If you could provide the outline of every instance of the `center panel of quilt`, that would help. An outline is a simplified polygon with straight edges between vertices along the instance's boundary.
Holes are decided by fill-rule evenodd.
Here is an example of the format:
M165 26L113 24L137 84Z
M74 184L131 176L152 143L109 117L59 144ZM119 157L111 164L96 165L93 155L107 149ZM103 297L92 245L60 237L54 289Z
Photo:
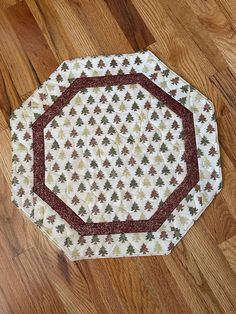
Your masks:
M186 176L187 172L184 156L185 147L184 143L182 119L162 102L155 97L139 84L126 84L109 86L82 88L70 101L44 128L45 162L45 184L52 191L85 222L92 223L133 220L145 220L150 219L160 206L173 192Z
M55 101L51 107L33 123L34 179L34 192L82 235L108 234L153 231L158 229L193 187L197 184L199 177L193 114L144 75L140 73L136 74L77 78L71 84ZM72 210L71 204L83 202L81 194L86 191L85 183L96 176L96 180L89 184L89 195L82 195L89 200L93 197L98 202L91 207L82 206ZM108 201L121 204L111 221L104 220L105 211L111 208L109 216L115 208L105 203L106 197L100 190L109 191L113 186L113 191ZM138 212L141 202L135 199L136 195L131 193L137 188L138 194L144 201L143 213L150 212L150 218L137 215L134 220L131 215ZM102 154L103 143L99 143L99 138L104 132L107 145L111 144L109 151L104 150L108 155ZM56 158L66 159L66 164L56 162L50 166L48 162L52 161L54 153L47 150L47 140L49 150L56 150ZM63 189L61 194L61 198L56 195L60 193L59 183L66 182L66 204L63 200ZM74 184L78 193L68 198L71 188L71 183L77 179L79 184ZM75 100L82 109L79 115L73 105L70 109L70 102ZM58 179L58 184L50 186L53 181L52 171L59 174ZM114 170L105 171L109 165L119 168L123 166L123 172ZM70 135L64 136L64 124L68 128L71 124ZM72 159L79 163L77 167L80 172L73 171ZM128 123L134 123L133 128L137 128L139 136L135 135ZM98 200L102 205L104 215L99 215ZM102 217L102 222L93 222L92 216ZM89 95L82 101L83 96L90 88L93 95ZM134 174L129 170L137 164L138 159L139 165ZM141 186L137 178L141 177L143 172L145 177ZM123 202L130 202L130 209L124 209ZM124 99L118 94L126 88L130 89L125 92ZM85 138L93 134L85 149ZM126 145L121 150L116 141L118 136L118 142ZM163 181L162 174L168 177L170 173L170 180ZM65 119L61 126L56 120L59 118ZM129 177L133 177L125 183L122 181L123 177ZM112 96L110 101L104 100L110 92ZM117 106L121 107L121 118L117 113ZM163 194L160 188L166 184L168 185ZM152 204L161 196L164 198L156 202L155 209ZM101 98L104 106L103 111L99 106ZM99 187L98 181L103 179L105 183ZM95 117L101 114L98 126ZM84 126L83 115L89 118ZM105 90L107 95L101 94L99 99L99 92ZM68 181L64 172L70 173ZM126 186L129 190L119 193ZM159 121L157 133L155 121ZM116 213L124 213L123 217L119 217ZM125 108L130 100L131 107ZM71 149L71 155L64 152ZM138 153L133 149L138 145ZM170 186L175 186L171 194ZM66 113L66 108L69 109L69 117ZM72 125L73 116L77 116ZM86 159L91 161L86 166ZM149 190L150 182L154 184ZM82 217L88 215L87 221ZM167 150L169 145L173 151ZM158 154L154 159L154 151ZM145 196L145 188L149 191ZM102 129L102 124L108 125ZM153 131L152 136L146 136ZM153 183L150 177L155 177ZM94 192L99 191L98 197ZM132 97L137 100L131 102ZM93 149L91 154L91 147L98 147ZM52 131L61 127L61 130ZM49 144L52 138L54 143ZM175 129L177 136L173 135Z

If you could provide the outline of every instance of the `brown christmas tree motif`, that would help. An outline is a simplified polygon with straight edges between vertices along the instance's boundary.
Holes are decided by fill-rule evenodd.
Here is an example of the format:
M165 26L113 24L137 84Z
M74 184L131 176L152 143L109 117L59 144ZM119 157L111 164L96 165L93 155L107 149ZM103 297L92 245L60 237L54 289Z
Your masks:
M186 174L186 165L182 158L184 151L184 143L181 137L182 123L181 119L139 85L110 86L95 88L87 88L82 94L78 93L64 109L62 113L54 118L44 131L45 136L46 168L46 185L52 190L57 192L57 196L61 199L86 222L118 221L146 219L150 218L161 203L165 201L168 197L183 180Z

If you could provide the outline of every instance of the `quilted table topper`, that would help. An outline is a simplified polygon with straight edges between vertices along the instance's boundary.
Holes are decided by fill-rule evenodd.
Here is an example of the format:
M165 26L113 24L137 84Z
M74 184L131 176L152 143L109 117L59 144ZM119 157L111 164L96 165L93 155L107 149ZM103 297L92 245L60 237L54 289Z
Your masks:
M88 57L65 61L11 116L13 167L12 197L15 204L72 260L93 258L168 254L189 229L221 189L221 174L217 127L212 103L193 87L171 70L149 51L130 54Z

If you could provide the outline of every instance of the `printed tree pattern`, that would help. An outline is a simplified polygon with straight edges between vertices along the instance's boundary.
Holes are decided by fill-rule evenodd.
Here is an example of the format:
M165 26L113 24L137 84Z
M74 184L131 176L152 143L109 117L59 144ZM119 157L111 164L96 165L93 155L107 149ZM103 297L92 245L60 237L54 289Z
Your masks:
M66 61L11 115L12 145L12 199L15 205L22 210L71 260L125 256L156 255L168 254L189 229L220 190L222 185L217 129L213 106L210 101L170 69L149 51L130 54L89 57ZM154 232L82 236L75 230L56 212L33 191L34 177L34 159L32 137L32 125L58 98L68 88L75 78L97 76L123 75L131 73L143 73L168 94L193 113L197 149L200 180L172 212L160 228ZM186 174L182 121L162 103L137 84L121 86L110 86L99 88L83 88L71 101L44 129L46 185L86 222L116 221L148 219L173 190L181 183Z
M184 146L182 120L137 83L133 85L115 86L95 88L88 88L84 93L78 93L66 107L47 126L44 130L45 137L46 185L53 191L86 222L102 222L148 219L157 211L159 207L183 180L186 175L186 165L184 159Z

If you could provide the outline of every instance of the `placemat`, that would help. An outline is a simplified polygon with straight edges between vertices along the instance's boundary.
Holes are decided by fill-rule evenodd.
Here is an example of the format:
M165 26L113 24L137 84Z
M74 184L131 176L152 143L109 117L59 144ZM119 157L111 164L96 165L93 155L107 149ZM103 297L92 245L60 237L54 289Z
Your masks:
M212 102L171 70L149 50L132 54L86 57L65 61L11 116L13 163L12 200L71 260L94 258L168 254L189 229L220 190L222 182L217 129Z

